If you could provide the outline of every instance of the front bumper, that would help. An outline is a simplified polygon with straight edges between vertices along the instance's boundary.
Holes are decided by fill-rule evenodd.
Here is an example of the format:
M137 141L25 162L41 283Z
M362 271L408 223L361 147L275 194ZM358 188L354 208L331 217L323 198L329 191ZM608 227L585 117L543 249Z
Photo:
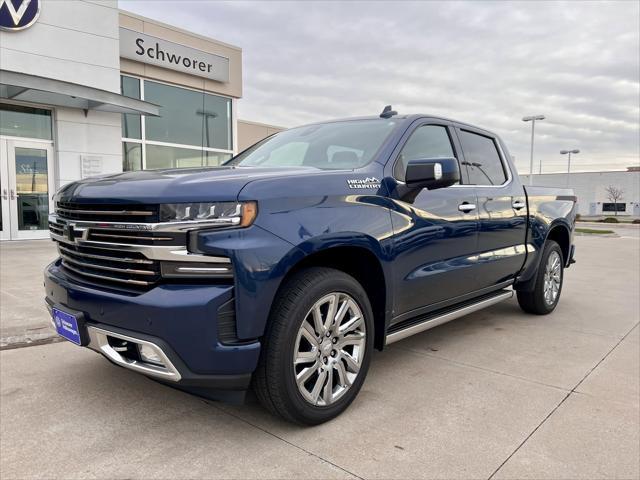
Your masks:
M136 295L84 286L72 281L56 261L48 266L45 272L46 301L48 306L82 314L88 339L87 347L100 353L116 364L178 387L198 387L223 390L246 390L258 360L261 345L257 340L230 345L220 342L218 328L218 313L233 300L233 287L226 285L195 285L173 284L160 285L146 292ZM162 366L154 365L121 353L115 345L123 341L138 345L146 345L157 353L162 360Z

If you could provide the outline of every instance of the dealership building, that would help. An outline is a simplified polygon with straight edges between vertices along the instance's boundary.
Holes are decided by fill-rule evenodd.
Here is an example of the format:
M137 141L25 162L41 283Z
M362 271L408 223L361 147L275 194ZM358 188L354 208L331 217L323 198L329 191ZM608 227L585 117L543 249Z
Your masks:
M235 46L119 10L116 1L1 0L0 5L0 164L1 240L47 237L47 214L52 210L51 193L66 183L90 176L132 170L177 167L216 166L254 142L280 130L273 126L238 120L237 107L242 95L242 50Z
M563 173L552 173L534 174L532 180L533 185L555 187L568 187L574 190L578 199L578 213L583 216L611 216L616 215L634 217L640 217L640 167L634 166L622 171L598 171ZM519 175L525 185L529 185L529 175ZM614 198L611 194L612 191L616 192L618 198Z

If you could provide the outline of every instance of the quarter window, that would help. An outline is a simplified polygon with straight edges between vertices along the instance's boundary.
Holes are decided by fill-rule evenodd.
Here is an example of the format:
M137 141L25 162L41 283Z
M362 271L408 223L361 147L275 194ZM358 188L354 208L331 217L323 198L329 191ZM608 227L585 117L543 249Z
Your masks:
M404 146L398 158L395 169L396 169L395 176L404 182L407 165L409 161L417 159L440 158L456 158L446 126L434 125L424 125L415 130Z
M465 159L463 163L467 168L469 179L469 183L475 185L500 185L506 182L507 176L500 156L497 149L494 139L467 131L461 129L460 134L460 140Z

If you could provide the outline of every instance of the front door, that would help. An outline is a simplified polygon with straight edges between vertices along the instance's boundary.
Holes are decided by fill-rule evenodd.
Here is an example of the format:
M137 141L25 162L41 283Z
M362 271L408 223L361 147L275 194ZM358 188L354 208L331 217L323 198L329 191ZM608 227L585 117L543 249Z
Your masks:
M442 306L443 302L468 294L475 289L474 256L477 252L478 218L475 189L464 189L450 187L434 190L422 190L413 198L392 198L392 221L394 233L394 303L392 324ZM452 142L453 133L448 125L425 123L414 128L395 161L394 177L403 182L407 164L410 160L423 158L454 157L459 158ZM465 168L461 166L462 184L466 183Z
M51 199L54 188L52 171L53 153L51 144L43 142L8 139L0 139L0 170L2 213L2 239L29 239L46 238L48 234L48 215L52 208Z

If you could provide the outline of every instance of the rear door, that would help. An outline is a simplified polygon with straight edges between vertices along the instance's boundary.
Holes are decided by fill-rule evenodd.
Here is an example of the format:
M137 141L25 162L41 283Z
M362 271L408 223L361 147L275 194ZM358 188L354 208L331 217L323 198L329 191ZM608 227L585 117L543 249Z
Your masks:
M469 185L461 188L474 190L477 201L479 225L477 262L476 273L479 288L491 287L511 281L522 266L526 255L526 247L527 209L524 189L512 171L502 146L497 138L483 131L464 126L457 126L456 131L462 150L463 163L467 168L469 179Z
M394 233L394 286L393 324L435 308L439 302L447 301L474 290L475 284L472 259L477 251L477 239L478 221L474 188L464 189L450 187L434 190L421 190L414 199L392 195L392 221ZM417 121L405 135L392 159L393 176L399 189L402 189L407 164L410 160L441 157L459 157L453 139L455 134L451 126L445 122ZM461 166L462 182L466 181L465 167Z

